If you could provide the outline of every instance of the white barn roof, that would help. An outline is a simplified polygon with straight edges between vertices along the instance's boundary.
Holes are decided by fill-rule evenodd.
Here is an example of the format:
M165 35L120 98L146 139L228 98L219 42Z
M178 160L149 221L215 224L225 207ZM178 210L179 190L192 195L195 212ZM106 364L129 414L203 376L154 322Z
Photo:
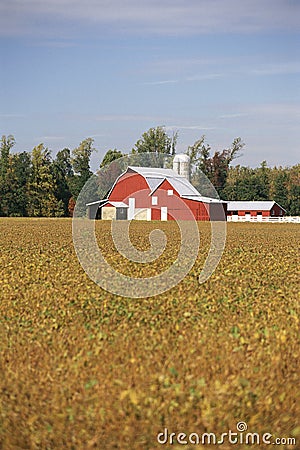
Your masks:
M188 196L194 196L199 197L197 196L201 195L195 187L185 178L180 176L176 176L176 172L174 177L166 177L167 181L171 184L181 197Z
M140 174L145 177L154 178L164 178L167 176L173 177L171 176L179 177L183 178L183 176L179 175L174 171L172 169L160 168L142 167L132 166L128 166L127 172L132 170L133 171Z
M245 211L268 211L277 203L274 201L229 201L227 206L227 210L230 211L240 211L238 210ZM279 204L278 206L284 210Z
M106 206L106 204L110 204L114 207L119 208L128 208L128 205L123 202L112 201L108 201L102 206Z
M227 203L226 201L213 198L203 196L199 195L197 196L184 196L185 199L187 199L201 202L206 203Z
M182 175L177 174L174 170L170 169L160 168L153 168L141 167L129 166L126 172L134 172L138 173L144 177L151 190L151 196L161 184L166 179L181 197L197 201L206 202L222 202L219 200L206 197L202 197L198 190Z

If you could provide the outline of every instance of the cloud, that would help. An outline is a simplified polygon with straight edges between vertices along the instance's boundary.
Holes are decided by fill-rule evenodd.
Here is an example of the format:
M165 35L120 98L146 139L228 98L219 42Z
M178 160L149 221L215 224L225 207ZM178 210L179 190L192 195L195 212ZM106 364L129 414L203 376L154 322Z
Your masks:
M249 104L239 105L239 112L231 111L229 110L231 109L230 105L223 105L221 109L226 109L230 112L227 112L216 117L219 119L225 119L246 118L246 121L257 119L262 123L262 117L272 117L272 121L276 119L283 121L285 120L293 122L297 120L298 122L300 115L300 105L295 103L280 102L274 102L270 103L263 103ZM264 126L266 126L266 122L264 122Z
M300 105L292 103L277 103L269 103L257 105L255 106L253 105L247 108L250 114L256 115L260 115L276 117L280 118L280 120L290 120L295 121L295 120L299 121L300 117Z
M40 141L45 141L43 140L52 141L58 141L63 140L66 138L63 136L53 136L49 135L51 136L40 136L35 138L35 140Z
M201 131L214 130L218 128L214 127L211 127L199 125L170 125L165 127L167 131L180 130L197 130Z
M2 115L0 112L0 118L3 119L13 119L24 118L27 116L20 114L9 114L3 113Z
M252 70L250 73L251 74L259 76L281 75L298 74L300 73L300 63L298 62L293 61L289 62L281 63L280 65L276 64L271 64L262 66Z
M195 75L187 77L186 80L191 82L195 81L212 80L220 78L226 76L224 73L209 73L205 74L206 73L199 75Z
M292 75L300 74L300 63L293 59L291 55L281 56L268 56L269 61L265 63L266 54L262 53L250 57L246 55L241 57L240 55L208 59L190 58L173 59L169 58L163 60L147 61L144 66L140 69L141 76L145 77L150 75L159 81L149 81L142 83L149 85L156 85L197 82L216 81L216 82L227 79L252 78ZM173 73L178 75L178 79L172 78ZM280 59L280 64L277 60Z
M139 121L152 121L163 120L163 118L160 118L156 116L151 116L135 114L122 114L124 115L116 114L104 114L102 115L96 115L88 116L89 120L108 122L123 122L130 121L134 122Z
M92 138L105 137L106 135L104 133L102 134L92 134L88 136Z
M81 32L85 32L92 27L102 35L104 26L107 32L115 33L120 31L132 34L136 33L166 35L185 35L222 32L233 33L263 32L278 30L299 30L300 22L300 2L296 1L276 0L178 0L85 0L53 0L49 1L31 0L2 0L0 7L0 31L2 35L25 35L40 34L56 36L66 35L70 33L77 34L79 24Z
M179 82L179 80L171 79L173 80L163 80L159 81L145 82L141 84L145 85L159 85L174 84Z
M243 117L247 115L247 113L227 113L229 114L224 114L218 117L221 119L227 119L238 118Z

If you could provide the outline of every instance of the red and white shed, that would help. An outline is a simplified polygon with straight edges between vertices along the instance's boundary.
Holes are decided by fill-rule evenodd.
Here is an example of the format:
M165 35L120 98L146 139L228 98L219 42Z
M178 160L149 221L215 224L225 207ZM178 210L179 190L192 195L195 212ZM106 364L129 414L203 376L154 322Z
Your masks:
M232 220L238 220L239 217L242 217L246 220L251 220L252 217L256 217L258 221L263 219L265 217L283 217L286 211L279 204L274 201L229 201L227 205L227 215L232 216Z

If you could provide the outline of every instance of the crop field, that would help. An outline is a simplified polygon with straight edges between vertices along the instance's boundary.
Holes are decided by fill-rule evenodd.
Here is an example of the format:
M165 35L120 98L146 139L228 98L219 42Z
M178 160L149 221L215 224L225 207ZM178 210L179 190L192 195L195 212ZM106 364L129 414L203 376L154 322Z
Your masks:
M201 441L201 434L214 433L219 441L221 433L237 432L237 422L245 422L248 432L262 436L269 432L271 444L279 438L277 449L300 449L299 404L299 252L300 228L298 224L228 223L226 247L220 263L208 281L199 286L198 279L210 242L210 227L208 223L199 223L201 247L197 261L186 277L169 291L154 297L135 299L117 296L105 291L90 280L80 265L73 248L71 219L46 219L0 218L0 299L0 448L5 450L34 449L104 449L194 449L217 448L224 449L271 448L265 443L250 445L242 440L246 432L238 432L239 443L230 443L227 438L216 444ZM116 269L140 277L145 277L165 268L177 255L180 238L176 223L170 222L159 224L169 238L165 253L153 264L128 263L114 248L110 235L110 224L99 221L96 225L99 244L111 265L115 265ZM149 247L149 232L157 227L156 223L135 222L131 226L132 241L140 250ZM196 446L196 434L200 435L200 444ZM162 443L167 433L167 443Z

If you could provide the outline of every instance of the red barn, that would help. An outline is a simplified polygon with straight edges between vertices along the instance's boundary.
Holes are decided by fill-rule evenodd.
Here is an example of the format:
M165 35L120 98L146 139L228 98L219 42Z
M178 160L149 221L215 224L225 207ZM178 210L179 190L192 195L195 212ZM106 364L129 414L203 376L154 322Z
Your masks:
M199 220L203 221L214 220L226 220L226 202L208 197L203 197L188 180L186 176L182 175L171 169L140 167L129 166L126 171L117 178L106 200L88 204L88 216L91 218L137 220Z
M285 216L284 215L286 211L279 204L274 201L229 201L227 205L227 215L230 216L233 221L244 220L250 220L255 217L257 221L261 221L265 218L271 217L272 218Z

